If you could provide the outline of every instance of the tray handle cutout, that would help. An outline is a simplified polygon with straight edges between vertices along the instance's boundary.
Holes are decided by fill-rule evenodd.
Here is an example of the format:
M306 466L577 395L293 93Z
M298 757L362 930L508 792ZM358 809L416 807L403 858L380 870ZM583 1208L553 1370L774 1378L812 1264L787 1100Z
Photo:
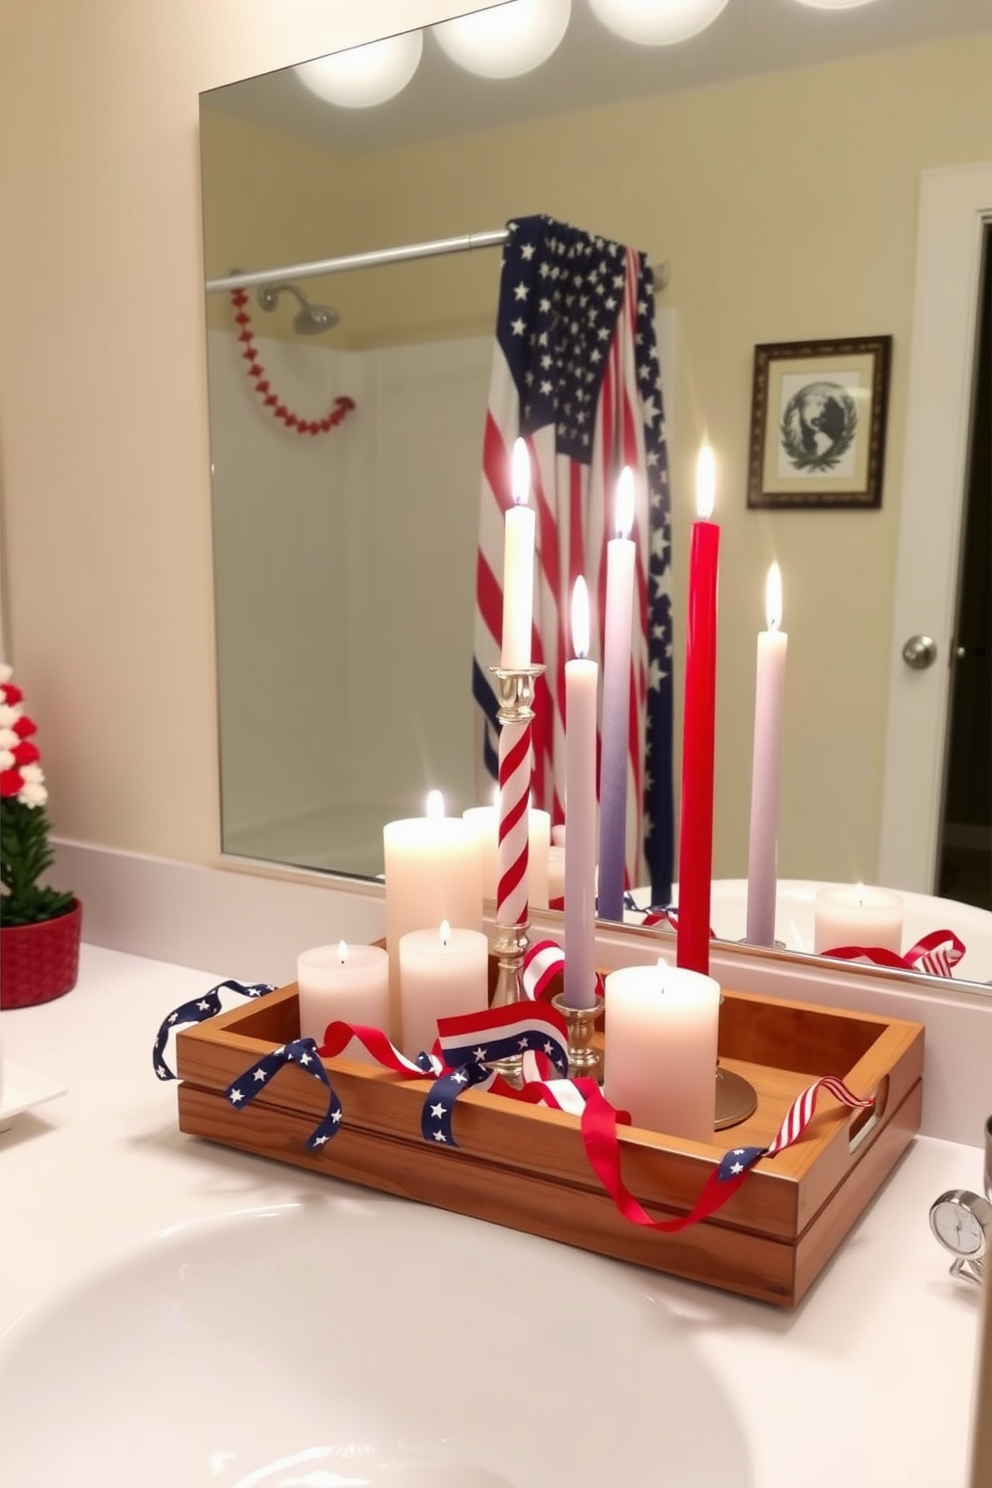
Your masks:
M873 1092L875 1098L873 1106L860 1108L853 1111L849 1121L849 1151L853 1154L866 1138L878 1125L886 1107L889 1091L889 1074L884 1074L878 1082Z

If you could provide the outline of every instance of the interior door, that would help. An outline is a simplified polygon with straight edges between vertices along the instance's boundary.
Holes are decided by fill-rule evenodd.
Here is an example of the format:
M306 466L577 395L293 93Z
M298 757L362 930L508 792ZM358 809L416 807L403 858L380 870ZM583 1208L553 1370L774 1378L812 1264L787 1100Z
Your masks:
M973 395L984 225L992 219L992 167L991 163L926 172L922 176L904 470L893 624L878 882L924 893L934 893L942 798L950 674Z

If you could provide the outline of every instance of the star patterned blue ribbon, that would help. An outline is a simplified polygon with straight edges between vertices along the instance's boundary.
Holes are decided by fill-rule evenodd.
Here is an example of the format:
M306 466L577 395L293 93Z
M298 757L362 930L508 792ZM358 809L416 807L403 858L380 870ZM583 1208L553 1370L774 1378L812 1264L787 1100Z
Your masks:
M723 1155L717 1170L717 1177L720 1182L726 1182L738 1177L749 1170L763 1157L769 1154L769 1148L765 1147L750 1146L730 1150Z
M527 1002L466 1017L439 1021L439 1045L446 1068L433 1084L421 1111L421 1133L425 1141L457 1148L452 1129L452 1115L459 1095L474 1087L487 1091L505 1084L490 1064L506 1058L539 1053L545 1056L561 1076L568 1076L567 1044L558 1015ZM471 1032L468 1042L459 1042L461 1034Z
M457 1147L452 1130L452 1116L458 1096L467 1090L480 1085L487 1089L493 1085L497 1077L496 1072L477 1061L472 1061L444 1074L434 1082L423 1105L421 1115L421 1133L425 1141Z
M317 1042L311 1038L299 1038L270 1051L242 1073L225 1091L225 1097L235 1109L244 1109L270 1081L277 1072L288 1064L293 1064L325 1085L328 1092L328 1106L324 1117L307 1138L306 1145L311 1150L319 1150L338 1133L342 1117L342 1108L323 1062L317 1051Z
M231 978L217 984L205 994L178 1007L169 1014L159 1028L153 1047L153 1065L156 1076L161 1080L166 1081L178 1078L166 1062L164 1053L170 1033L181 1025L199 1024L220 1013L222 1009L220 993L226 989L249 999L257 999L276 989L272 984L243 984Z

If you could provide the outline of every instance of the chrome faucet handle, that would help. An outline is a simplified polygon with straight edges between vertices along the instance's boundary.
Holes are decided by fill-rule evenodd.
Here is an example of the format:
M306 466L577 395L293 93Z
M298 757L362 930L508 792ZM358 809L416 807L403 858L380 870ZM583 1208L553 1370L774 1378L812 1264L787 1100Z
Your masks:
M959 1258L951 1263L949 1270L950 1275L954 1276L981 1286L985 1279L985 1272L983 1260L974 1260Z

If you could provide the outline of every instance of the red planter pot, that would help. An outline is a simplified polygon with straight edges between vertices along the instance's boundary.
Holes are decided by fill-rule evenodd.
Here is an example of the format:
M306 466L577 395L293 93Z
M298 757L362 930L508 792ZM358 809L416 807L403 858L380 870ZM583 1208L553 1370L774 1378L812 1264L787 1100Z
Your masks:
M7 1009L29 1006L52 1000L72 990L77 981L83 905L75 899L70 912L52 919L25 926L10 926L0 929L0 1008Z

